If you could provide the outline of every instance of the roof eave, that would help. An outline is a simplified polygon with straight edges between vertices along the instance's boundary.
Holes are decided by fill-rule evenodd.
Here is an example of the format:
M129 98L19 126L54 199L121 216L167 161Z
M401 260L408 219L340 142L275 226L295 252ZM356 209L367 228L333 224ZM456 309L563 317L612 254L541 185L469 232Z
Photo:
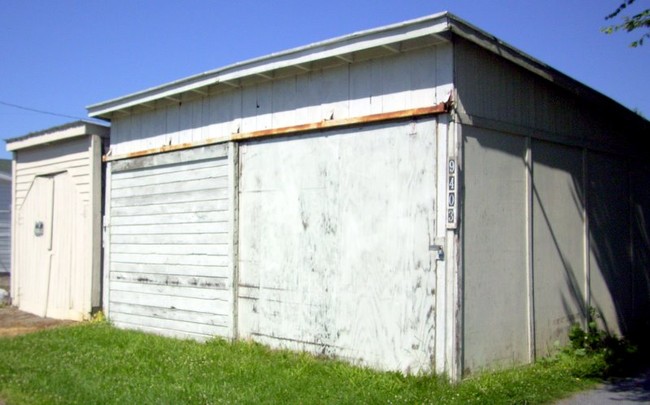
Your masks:
M27 135L6 140L6 150L10 152L68 139L89 135L97 135L101 137L106 138L110 136L110 128L105 125L93 123L86 121L77 121L28 134Z
M444 12L418 19L370 30L364 31L247 61L179 80L139 92L86 107L90 117L110 120L115 112L128 113L128 109L165 99L173 101L180 101L182 95L189 93L206 94L204 89L217 85L228 87L239 87L242 80L253 77L263 80L271 80L275 77L274 73L283 69L294 68L304 71L319 69L324 65L331 66L335 64L351 63L363 57L361 53L367 53L371 50L383 49L388 54L402 51L400 44L408 44L416 40L425 38L430 40L429 45L446 41L445 32L449 30L450 13Z

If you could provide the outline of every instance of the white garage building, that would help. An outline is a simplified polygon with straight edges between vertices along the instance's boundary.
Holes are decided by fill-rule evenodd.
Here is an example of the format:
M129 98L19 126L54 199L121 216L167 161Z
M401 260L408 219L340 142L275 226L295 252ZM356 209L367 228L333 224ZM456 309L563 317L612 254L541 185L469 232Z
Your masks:
M269 345L328 354L373 367L408 372L437 371L456 377L483 367L525 362L547 353L554 341L565 339L570 324L587 320L589 306L596 308L610 331L634 335L648 332L648 239L644 239L650 199L646 167L633 140L649 133L649 122L605 97L450 14L441 14L354 34L229 66L88 107L90 116L112 121L107 167L104 309L117 326L185 337L251 338Z

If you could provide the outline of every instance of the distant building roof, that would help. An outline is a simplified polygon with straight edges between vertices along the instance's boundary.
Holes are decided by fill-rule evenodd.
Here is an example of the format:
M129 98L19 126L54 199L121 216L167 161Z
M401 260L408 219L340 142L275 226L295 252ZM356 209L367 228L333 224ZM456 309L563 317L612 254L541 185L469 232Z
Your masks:
M12 151L61 140L91 134L95 134L104 137L110 136L109 126L105 124L80 120L58 126L35 132L22 136L6 140L7 150Z

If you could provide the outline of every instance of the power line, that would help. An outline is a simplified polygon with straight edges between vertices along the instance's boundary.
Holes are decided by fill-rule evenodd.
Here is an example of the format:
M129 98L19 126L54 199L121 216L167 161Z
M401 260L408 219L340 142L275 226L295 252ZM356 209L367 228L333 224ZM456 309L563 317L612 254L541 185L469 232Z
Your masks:
M24 110L37 113L68 118L75 119L87 120L87 117L82 117L69 115L53 112L23 106L3 101L0 100L0 104L6 106Z

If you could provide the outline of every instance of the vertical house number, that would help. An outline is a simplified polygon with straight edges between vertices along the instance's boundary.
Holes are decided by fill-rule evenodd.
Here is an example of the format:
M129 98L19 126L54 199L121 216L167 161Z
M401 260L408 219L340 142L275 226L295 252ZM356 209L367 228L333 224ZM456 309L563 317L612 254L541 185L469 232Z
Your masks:
M457 225L457 165L456 158L449 158L448 162L447 195L447 229L455 229Z

